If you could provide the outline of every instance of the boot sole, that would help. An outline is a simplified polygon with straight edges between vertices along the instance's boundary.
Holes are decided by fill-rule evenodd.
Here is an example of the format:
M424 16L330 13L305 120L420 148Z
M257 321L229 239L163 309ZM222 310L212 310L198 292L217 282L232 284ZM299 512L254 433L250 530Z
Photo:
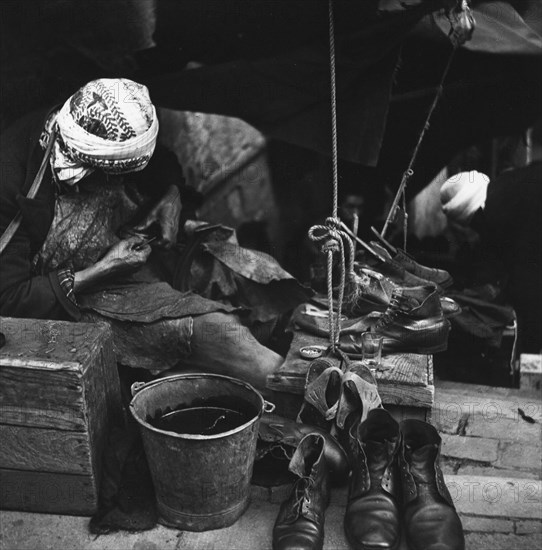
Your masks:
M448 341L432 346L428 346L418 347L414 346L410 347L400 342L393 340L388 340L384 337L383 346L383 353L394 352L408 353L423 354L432 354L444 351L446 351L448 346Z
M441 352L446 350L448 345L448 337L451 326L448 320L442 318L438 323L440 326L431 339L427 339L425 344L422 342L409 344L408 340L404 341L383 336L383 353L388 352L402 352L407 353L430 354Z

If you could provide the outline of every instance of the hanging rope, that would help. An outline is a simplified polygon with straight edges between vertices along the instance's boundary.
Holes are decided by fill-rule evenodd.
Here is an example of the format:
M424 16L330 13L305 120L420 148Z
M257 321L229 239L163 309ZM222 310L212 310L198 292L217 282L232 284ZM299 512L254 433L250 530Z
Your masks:
M406 252L407 230L406 193L406 187L408 182L414 173L413 168L426 133L430 126L430 122L433 114L444 91L444 83L450 68L455 53L458 45L454 45L441 78L434 98L426 118L425 123L421 131L416 145L407 168L403 174L400 185L398 189L382 230L381 235L384 239L389 226L395 218L400 199L402 200L404 215L403 238L404 249Z
M330 56L330 78L331 100L331 121L332 143L332 156L333 178L333 201L332 214L333 218L338 218L338 147L337 124L337 110L336 87L336 65L335 42L334 17L333 8L333 0L329 0L329 34Z
M328 321L330 344L331 349L335 352L340 339L342 307L347 279L347 269L349 279L354 277L353 271L355 251L353 243L349 236L341 227L341 222L338 217L338 194L339 190L338 171L337 105L336 80L335 30L334 25L333 0L329 0L329 34L330 56L330 88L331 110L332 162L333 199L332 206L332 216L327 218L324 225L316 225L310 228L308 235L313 242L322 244L321 250L327 256L327 286L328 308ZM333 254L339 254L339 261L340 277L337 310L335 315L333 311ZM348 266L345 257L345 244L348 249Z

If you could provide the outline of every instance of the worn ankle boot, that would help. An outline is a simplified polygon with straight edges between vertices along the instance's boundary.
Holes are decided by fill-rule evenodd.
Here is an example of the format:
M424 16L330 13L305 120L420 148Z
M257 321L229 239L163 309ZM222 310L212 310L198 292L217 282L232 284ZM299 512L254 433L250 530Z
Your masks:
M400 446L400 433L398 424L385 409L373 409L369 413L366 421L354 427L351 433L352 471L348 500L344 522L345 533L354 550L393 550L398 547L400 540L400 523L398 491L400 483L397 472L397 456Z
M447 347L450 324L443 314L439 299L435 293L418 292L418 288L410 289L399 287L394 291L388 307L384 313L375 324L371 331L383 336L383 352L390 352L398 351L428 354L444 351Z
M406 420L401 423L403 443L399 457L403 490L404 510L404 517L408 547L412 550L464 550L465 543L461 523L448 490L445 484L439 463L441 439L435 428L429 424L418 420Z
M323 429L308 425L296 422L293 420L274 414L264 414L261 419L259 427L259 438L269 443L274 443L288 447L292 451L298 447L301 440L308 434L315 433L322 435L325 441L324 452L329 472L331 482L337 485L341 485L346 483L350 471L349 467L348 458L345 451L337 439Z
M309 434L302 439L290 462L289 470L298 477L288 498L281 506L273 531L273 550L322 550L324 537L324 514L329 502L329 491L328 470L324 452L324 438L318 434Z

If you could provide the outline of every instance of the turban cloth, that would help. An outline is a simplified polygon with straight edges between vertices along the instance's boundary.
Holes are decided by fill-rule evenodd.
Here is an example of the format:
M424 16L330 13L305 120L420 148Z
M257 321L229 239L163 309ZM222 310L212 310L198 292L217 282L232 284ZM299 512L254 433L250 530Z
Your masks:
M53 147L50 161L53 172L58 180L69 185L75 184L95 169L100 169L107 173L118 174L142 170L148 163L154 151L158 130L158 121L155 109L150 100L147 87L127 79L100 79L88 83L71 96L60 109L46 124L45 134L50 137L52 131L56 129L56 140ZM42 146L46 145L48 139L42 136Z
M474 213L479 209L484 207L487 194L487 189L489 182L489 177L482 173L474 170L472 171L459 173L451 177L442 184L440 194L442 209L448 218L459 223L465 224L469 222Z

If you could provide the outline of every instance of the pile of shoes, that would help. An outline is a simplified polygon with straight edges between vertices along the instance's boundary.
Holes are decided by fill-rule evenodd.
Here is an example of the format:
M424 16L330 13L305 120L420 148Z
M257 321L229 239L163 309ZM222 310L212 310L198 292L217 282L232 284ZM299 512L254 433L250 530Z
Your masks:
M323 548L325 511L329 504L331 484L343 484L348 478L349 488L344 523L345 534L354 550L397 549L404 536L410 550L464 550L464 538L461 523L444 480L440 465L441 438L434 427L420 420L403 420L399 425L383 407L372 372L362 363L353 362L339 352L337 356L330 356L313 360L307 375L304 400L296 422L278 417L262 420L263 432L296 448L289 463L289 469L295 480L288 498L282 503L273 531L273 550L319 550Z
M348 498L343 527L348 540L354 550L397 549L404 534L409 550L464 550L464 538L461 522L443 478L439 462L441 439L433 426L418 420L405 420L399 425L385 409L377 408L369 411L366 419L352 425L348 433L350 441L349 456L352 471L349 483ZM273 531L273 550L322 550L324 538L325 510L329 504L331 481L326 448L331 438L318 432L310 432L301 439L289 464L289 469L296 479L289 496L282 504Z
M340 345L342 350L355 358L361 353L353 338L363 332L370 331L383 336L383 353L404 352L431 354L446 350L450 328L449 318L460 313L460 307L455 301L443 295L444 289L452 284L452 278L446 271L421 265L404 252L393 248L394 256L376 242L371 242L371 246L380 259L375 265L356 264L355 290L345 300L342 310L347 317L342 320ZM327 299L320 297L312 300L320 308L321 316L315 315L313 305L299 306L293 316L293 323L310 333L322 336L328 336Z

